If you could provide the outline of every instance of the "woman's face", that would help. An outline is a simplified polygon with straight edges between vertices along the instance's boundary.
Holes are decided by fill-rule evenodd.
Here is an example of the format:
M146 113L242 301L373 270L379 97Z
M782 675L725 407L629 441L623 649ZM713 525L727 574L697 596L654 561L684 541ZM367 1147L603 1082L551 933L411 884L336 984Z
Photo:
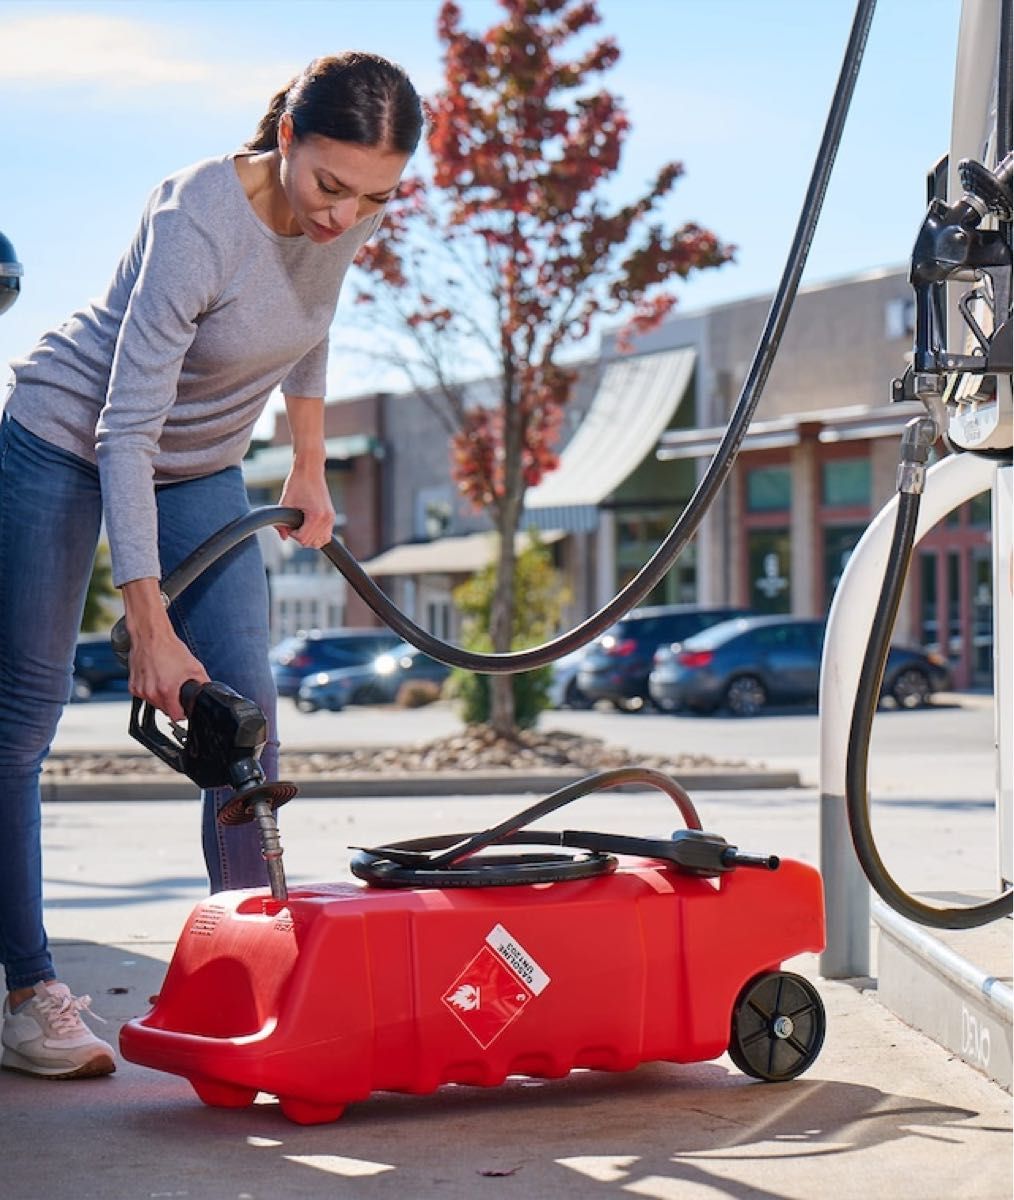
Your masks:
M409 159L409 155L379 147L368 147L313 134L297 140L293 135L291 117L285 114L279 124L280 181L291 212L292 223L289 233L302 233L315 243L324 244L334 240L358 223L373 216L394 193Z

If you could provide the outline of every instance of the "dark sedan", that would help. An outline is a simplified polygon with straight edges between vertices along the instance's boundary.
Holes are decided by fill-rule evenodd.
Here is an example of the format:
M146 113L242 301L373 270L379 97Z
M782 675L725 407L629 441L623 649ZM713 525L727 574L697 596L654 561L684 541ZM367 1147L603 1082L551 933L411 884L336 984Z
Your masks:
M332 670L368 664L380 654L390 651L401 643L400 637L388 630L376 628L356 629L347 628L331 630L314 630L288 637L270 651L271 669L279 696L295 697L303 680L309 676Z
M450 668L424 654L415 647L403 642L364 664L310 675L301 682L295 702L300 711L311 712L319 710L339 711L347 705L393 703L406 685L418 682L439 688L450 673Z
M825 621L768 616L758 616L725 621L677 645L658 648L649 680L650 695L658 707L669 712L684 709L705 713L724 707L737 716L752 716L771 704L798 704L817 700ZM928 704L934 692L950 688L950 678L946 663L940 656L904 646L891 646L881 696L890 697L899 708L916 708Z
M81 634L77 643L74 660L71 699L77 701L89 699L94 693L108 690L126 692L129 671L115 654L107 632Z
M716 608L685 605L666 605L633 610L588 647L579 664L577 676L577 687L588 703L606 699L619 709L632 712L642 708L649 698L648 679L654 652L660 645L681 641L715 624L746 611L732 607Z

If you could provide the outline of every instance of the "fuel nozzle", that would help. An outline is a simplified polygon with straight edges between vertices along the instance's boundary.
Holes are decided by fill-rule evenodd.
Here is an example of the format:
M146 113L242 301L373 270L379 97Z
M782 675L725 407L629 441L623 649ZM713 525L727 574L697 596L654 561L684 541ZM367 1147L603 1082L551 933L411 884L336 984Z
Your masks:
M967 158L958 165L963 194L951 204L938 196L932 199L914 244L909 279L916 297L915 333L911 366L893 388L894 399L921 399L933 410L942 408L945 378L953 373L994 374L1010 371L1011 353L1010 315L1012 252L1006 231L988 227L987 216L1008 222L1012 212L1011 186L1014 158L1010 153L994 169ZM955 281L974 285L957 302L966 338L971 337L971 353L961 353L947 345L946 285ZM986 306L992 316L992 330L984 329L971 307L973 301ZM933 413L939 424L941 412Z
M175 770L186 775L201 788L232 787L234 794L218 814L218 821L227 826L256 821L273 898L284 902L288 897L275 810L296 795L296 785L284 782L268 782L259 758L267 738L267 721L258 706L222 683L188 681L181 689L180 700L187 717L187 728L174 724L172 737L157 727L154 707L134 698L129 733Z
M1008 221L1012 220L1012 177L1014 173L1014 150L992 169L972 159L962 159L958 165L958 171L964 194L962 198L965 203L978 211L980 220L988 213L993 213L1001 220Z
M990 213L1002 220L1011 220L1011 181L1014 168L1014 154L1010 154L995 168L991 169L971 159L963 159L958 166L963 193L952 205L938 198L931 202L914 247L910 280L916 288L968 276L973 272L1010 264L1010 251L1003 237L990 231L980 231L979 226Z
M218 813L218 821L224 825L237 825L255 821L259 830L262 856L266 864L272 897L283 902L289 898L282 859L283 852L274 811L296 795L297 790L294 784L284 782L258 783L252 779L237 789L233 797Z

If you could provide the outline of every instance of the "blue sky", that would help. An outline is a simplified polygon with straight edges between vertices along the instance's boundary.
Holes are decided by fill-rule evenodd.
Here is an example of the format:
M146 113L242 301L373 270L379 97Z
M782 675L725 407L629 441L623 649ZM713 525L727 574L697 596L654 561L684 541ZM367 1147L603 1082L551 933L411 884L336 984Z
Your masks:
M39 335L102 290L133 233L146 196L161 178L186 164L236 147L250 136L271 94L311 58L343 48L371 49L403 63L423 94L439 86L441 67L435 29L439 0L125 0L101 3L0 0L0 43L3 47L0 105L4 118L0 228L13 242L25 269L21 300L0 319L0 364L28 350ZM638 195L660 164L676 158L687 168L666 210L670 221L698 220L738 247L737 264L706 273L681 289L683 312L774 290L788 249L852 20L854 0L600 0L601 32L615 37L623 55L603 83L625 99L632 123L616 195ZM925 206L925 173L948 143L959 0L880 0L854 102L804 281L816 282L906 261ZM466 28L485 29L501 12L494 0L460 0ZM328 390L339 394L370 383L333 355Z

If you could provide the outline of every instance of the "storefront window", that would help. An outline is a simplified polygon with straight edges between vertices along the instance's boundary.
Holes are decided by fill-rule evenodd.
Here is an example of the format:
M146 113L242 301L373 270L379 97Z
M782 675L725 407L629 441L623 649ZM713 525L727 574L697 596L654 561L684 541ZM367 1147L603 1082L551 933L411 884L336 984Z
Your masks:
M791 477L790 468L786 466L753 468L746 474L747 509L751 512L768 512L788 509L791 505Z
M665 537L669 534L678 514L671 510L646 510L617 513L616 524L617 536L616 549L617 583L621 587L631 580L658 549ZM660 583L645 597L644 604L680 603L695 603L697 596L696 546L691 544L685 547L678 560Z
M750 594L750 606L756 610L765 613L787 613L791 611L791 561L790 538L788 529L750 531L747 538Z
M937 568L938 556L936 552L930 551L920 554L920 594L921 598L920 615L920 629L919 640L926 649L938 652L942 650L937 612L938 595L937 586Z
M824 554L825 606L829 605L852 552L865 531L865 526L843 526L826 528L824 532Z
M981 494L970 501L968 507L970 525L975 528L989 528L991 524L991 492L987 491Z
M822 504L831 507L864 506L869 504L871 492L871 476L870 463L867 458L857 459L835 460L824 463L822 469Z
M973 551L970 571L972 626L972 683L979 686L988 686L992 683L993 667L993 617L992 562L990 551L984 549Z
M961 553L957 551L948 551L946 558L948 597L947 595L948 637L947 656L953 662L960 660L962 655L961 572Z

